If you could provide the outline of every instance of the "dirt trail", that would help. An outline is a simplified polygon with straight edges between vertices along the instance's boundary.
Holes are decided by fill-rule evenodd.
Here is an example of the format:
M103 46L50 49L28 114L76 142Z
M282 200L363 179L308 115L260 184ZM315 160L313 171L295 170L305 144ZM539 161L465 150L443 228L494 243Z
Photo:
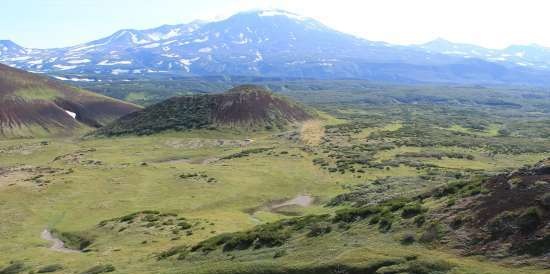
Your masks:
M315 198L311 196L307 195L299 195L294 198L280 203L262 206L253 210L253 211L249 213L251 219L255 224L259 224L264 223L255 215L261 211L267 211L277 213L277 210L287 206L291 206L308 207L314 202Z
M44 229L41 234L41 238L48 241L52 243L52 245L48 248L50 249L57 252L72 253L77 253L81 252L76 250L70 249L65 247L64 242L54 236L48 229Z
M271 211L272 210L287 206L291 206L296 205L302 207L306 207L310 206L313 202L314 198L308 195L299 195L292 199L279 204L274 205L270 206Z
M302 141L303 142L308 145L319 145L323 136L325 135L324 128L320 120L310 120L303 123L302 126L300 133L300 137Z
M212 157L210 158L202 158L190 159L186 158L182 159L177 159L160 161L157 163L174 164L178 164L182 163L191 164L200 164L205 165L209 164L214 163L220 159L221 158L216 157Z

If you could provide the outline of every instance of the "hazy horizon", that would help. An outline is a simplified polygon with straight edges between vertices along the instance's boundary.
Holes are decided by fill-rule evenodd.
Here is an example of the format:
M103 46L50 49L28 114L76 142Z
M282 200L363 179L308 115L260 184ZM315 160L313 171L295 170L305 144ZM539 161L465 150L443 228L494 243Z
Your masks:
M166 24L180 24L196 20L213 20L227 17L237 12L265 9L280 9L316 19L332 28L370 40L402 45L418 44L441 38L454 42L473 44L496 49L519 44L536 44L550 48L550 37L545 34L545 26L550 25L550 19L544 14L549 4L531 0L502 2L498 1L444 1L424 0L411 2L398 0L361 2L347 0L332 2L274 0L266 1L235 0L231 1L209 0L199 2L170 0L155 1L154 6L146 1L64 0L22 0L22 1L3 3L3 10L7 11L0 19L0 39L10 40L22 46L30 48L47 48L64 47L84 43L107 36L121 29L144 29L157 27Z

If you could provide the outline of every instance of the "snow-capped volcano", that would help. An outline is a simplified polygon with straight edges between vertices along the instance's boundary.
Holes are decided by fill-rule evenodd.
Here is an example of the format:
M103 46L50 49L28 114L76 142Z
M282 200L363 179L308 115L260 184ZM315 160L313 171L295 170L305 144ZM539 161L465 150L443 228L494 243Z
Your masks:
M334 30L313 19L282 10L259 10L239 13L220 21L208 22L195 22L177 25L166 25L156 28L144 30L127 29L118 31L107 37L87 43L65 48L40 50L23 48L9 41L0 41L0 62L16 67L32 71L54 74L141 75L164 73L193 76L226 75L326 78L355 78L388 81L411 82L426 81L459 82L464 78L469 81L494 82L508 81L510 77L523 80L527 68L518 61L510 62L495 59L493 51L474 46L456 45L439 41L419 46L396 46L381 42L373 42ZM502 65L505 72L490 79L476 79L477 71ZM525 81L533 82L529 75ZM483 60L472 62L471 58ZM519 58L519 52L513 55ZM522 71L507 71L518 69Z

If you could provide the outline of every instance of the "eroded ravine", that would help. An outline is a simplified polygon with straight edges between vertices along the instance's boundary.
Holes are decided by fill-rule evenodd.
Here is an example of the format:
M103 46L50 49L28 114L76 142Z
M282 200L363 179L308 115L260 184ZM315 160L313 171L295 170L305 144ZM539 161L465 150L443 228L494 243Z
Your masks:
M57 238L52 234L50 230L46 229L44 229L41 234L41 238L51 243L51 245L49 249L57 252L72 253L79 253L80 251L67 248L66 248L64 243L61 239Z

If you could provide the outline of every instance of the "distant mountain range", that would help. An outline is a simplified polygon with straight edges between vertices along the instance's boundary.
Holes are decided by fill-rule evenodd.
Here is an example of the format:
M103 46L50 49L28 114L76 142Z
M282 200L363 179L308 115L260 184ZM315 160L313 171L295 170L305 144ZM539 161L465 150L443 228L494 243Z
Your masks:
M133 76L143 77L150 75L211 76L215 75L336 79L351 78L377 81L406 83L425 82L550 85L550 49L534 45L526 46L514 46L501 50L487 49L472 45L453 43L440 39L421 45L399 46L381 42L373 42L334 30L313 19L280 10L263 10L239 13L224 20L212 22L196 22L178 25L168 25L146 30L121 30L108 37L72 47L51 49L28 49L6 40L0 41L0 62L15 67L30 71L51 74L62 80L85 81L97 81L104 75ZM81 77L64 77L67 75L81 75Z

